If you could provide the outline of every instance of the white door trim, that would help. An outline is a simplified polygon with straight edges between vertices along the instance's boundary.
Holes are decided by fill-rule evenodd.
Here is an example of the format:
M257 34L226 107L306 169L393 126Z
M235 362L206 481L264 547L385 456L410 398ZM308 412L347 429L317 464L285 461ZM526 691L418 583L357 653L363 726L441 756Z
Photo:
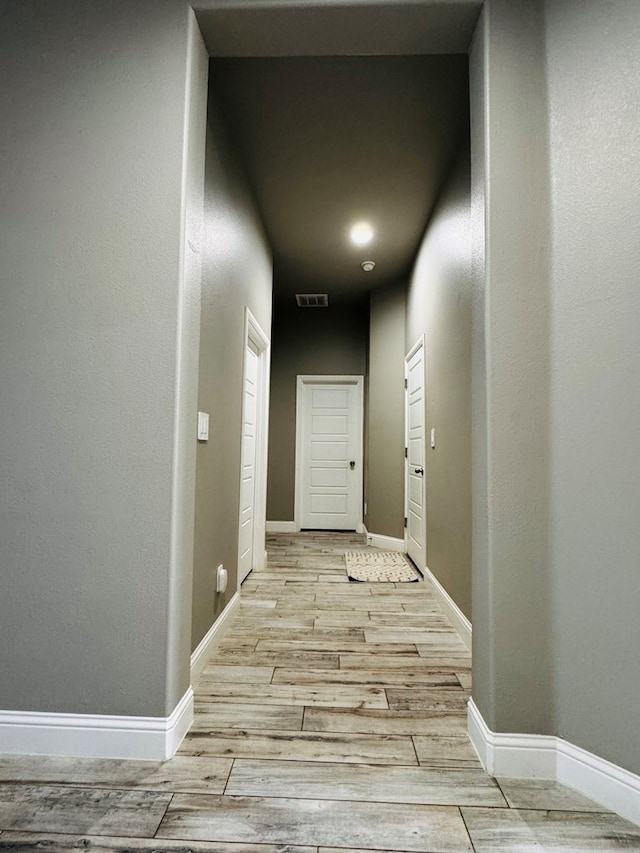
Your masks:
M256 348L259 361L258 374L258 394L256 444L255 479L255 496L253 530L253 569L264 569L265 561L267 469L269 396L270 378L270 341L249 308L245 307L243 347L242 396L241 423L244 424L246 353L250 342ZM242 507L239 505L238 536L239 540ZM241 586L240 573L238 569L237 573L237 591ZM242 477L242 464L240 464L239 476L241 489ZM242 461L242 446L240 457Z
M358 419L358 441L359 453L357 459L357 483L360 496L357 522L356 527L357 532L362 532L364 528L363 519L363 462L364 458L363 445L364 380L362 375L298 375L296 390L296 436L294 520L296 530L301 530L303 485L302 478L303 473L301 461L303 457L303 427L304 415L303 396L306 385L324 384L329 385L350 385L355 386L360 415Z
M419 350L423 349L423 412L424 416L423 431L423 450L422 454L425 477L423 515L425 566L417 566L423 572L427 569L426 561L427 547L427 516L426 493L426 461L427 457L426 434L427 430L426 411L426 337L424 332L405 356L404 365L405 387L405 399L404 403L405 415L404 431L405 435L405 449L409 448L408 390L407 386L408 378L408 366L411 360ZM408 461L405 457L404 494L404 518L408 520L409 508L408 471ZM409 543L407 522L405 521L404 539L405 543L405 553L407 553Z

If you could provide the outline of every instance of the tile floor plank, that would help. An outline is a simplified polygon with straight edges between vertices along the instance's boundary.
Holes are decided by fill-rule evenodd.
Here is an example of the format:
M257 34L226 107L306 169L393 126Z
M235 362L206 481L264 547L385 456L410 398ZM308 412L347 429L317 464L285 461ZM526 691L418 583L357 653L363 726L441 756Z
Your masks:
M531 779L530 780L498 778L498 782L510 807L520 809L562 810L577 812L588 811L603 812L602 806L586 798L575 791L556 782Z
M340 662L338 653L312 650L281 650L252 652L241 655L217 651L210 660L210 665L226 665L232 661L244 661L242 665L296 668L305 670L313 668L324 669L339 669Z
M339 847L321 847L318 848L317 853L375 853L372 850ZM374 851L377 853L401 853L401 851L385 850L387 851Z
M259 629L252 631L251 638L259 640L255 650L259 651L282 642L294 648L298 646L304 648L312 641L317 644L318 648L328 651L346 644L365 644L364 629L345 626L339 629L318 629L310 628L305 631L290 630L279 632L272 632L267 628Z
M18 784L0 784L0 829L5 830L28 830L41 832L88 833L110 835L126 833L131 836L151 837L155 833L172 798L172 794L144 791L116 790L112 789Z
M439 631L448 632L453 629L451 623L445 618L437 614L425 613L419 615L415 614L410 614L405 611L401 613L395 614L384 612L374 611L370 613L370 628L394 628L401 631L405 627L424 629L431 631Z
M365 685L346 685L320 684L314 685L298 684L294 685L284 684L243 684L202 682L198 687L196 697L203 701L232 699L247 704L265 704L360 708L388 708L385 690L379 687L369 687Z
M231 637L238 635L247 635L252 637L266 630L270 631L297 632L314 627L314 617L310 615L294 617L284 615L275 609L260 611L259 618L252 614L237 615L226 636Z
M479 768L458 770L417 767L394 767L359 764L317 764L301 761L250 761L236 760L226 790L226 795L282 797L394 803L410 803L428 805L467 805L504 807L506 802L497 784Z
M338 611L331 613L315 606L315 603L310 603L305 609L308 615L313 617L315 621L314 627L323 627L317 625L319 619L330 618L335 619L337 627L341 627L345 625L353 627L363 627L357 623L361 620L364 625L371 625L370 616L369 612L364 610L352 610ZM289 610L279 609L285 615L289 615L293 612L290 604Z
M465 712L442 712L351 710L336 709L306 708L304 718L303 731L312 731L415 735L426 734L452 736L466 736L467 728L467 716Z
M441 655L454 662L457 661L470 663L471 656L469 651L460 640L460 647L454 648L447 647L443 650L441 645L437 643L435 638L429 643L416 642L416 647L419 655L423 657L432 657Z
M455 675L446 673L433 673L426 670L420 670L414 671L406 669L390 670L383 672L369 669L311 670L302 673L298 670L278 667L274 670L272 684L322 684L367 685L383 689L387 686L401 687L409 689L417 685L426 685L460 690L460 685Z
M315 606L327 611L346 610L366 610L371 613L374 612L401 612L401 606L392 599L381 598L371 595L368 598L364 595L354 595L344 596L326 595L317 596L315 602Z
M468 655L468 651L460 638L454 630L446 631L438 629L432 631L426 628L410 628L402 629L391 627L371 627L364 630L366 643L403 643L428 644L431 651L435 648L439 651L458 651Z
M352 610L352 611L331 613L328 611L318 611L319 615L315 615L314 629L329 629L340 628L346 625L359 628L371 627L372 623L368 611Z
M257 683L270 683L275 667L263 666L239 665L227 665L219 664L214 666L209 665L204 668L200 677L198 684L211 681L216 682Z
M449 689L417 687L410 689L392 687L386 690L390 709L395 710L456 710L465 711L468 698L467 693L461 689Z
M442 736L431 734L425 735L413 735L413 741L420 766L464 766L480 768L481 764L468 736Z
M418 763L410 737L398 735L270 731L236 730L204 730L190 732L183 742L180 749L181 754L220 756L228 758L279 759L288 759L295 763L299 761L361 763L414 766Z
M54 756L0 756L0 782L22 783L44 785L71 785L76 787L123 788L136 788L151 791L206 793L223 794L233 761L227 758L204 759L194 756L179 755L170 761L161 762Z
M375 851L358 848L359 849L340 847L321 847L323 846L317 848L317 853L402 853L402 851L395 851L391 850L381 851Z
M622 849L626 851L640 851L640 828L613 814L599 814L564 811L551 811L471 808L462 808L463 815L477 853L539 853L544 850L556 853L613 853Z
M67 835L40 833L5 832L0 834L0 851L15 853L68 853L89 850L93 853L316 853L316 848L285 845L253 844L226 842L189 842L187 846L181 841L88 835Z
M204 730L218 730L224 728L239 729L300 731L302 727L304 707L295 705L266 705L238 703L225 701L215 702L200 702L196 696L195 711L195 720L190 732L200 732Z
M427 665L426 661L418 655L415 645L409 644L365 644L364 639L357 642L350 640L323 639L313 632L307 635L307 639L269 640L262 639L258 641L256 652L271 651L312 651L325 653L348 654L355 654L366 655L369 662L367 668L371 667L371 655L394 656L413 656L415 665Z
M434 653L430 655L421 654L420 656L427 668L439 667L445 669L449 672L454 672L459 673L464 671L471 672L471 659L467 656L462 657L456 656L451 656L448 652L447 654L439 653Z
M444 806L393 805L387 806L371 803L275 798L209 797L177 794L174 798L157 833L157 838L183 838L222 841L231 840L252 843L261 842L296 845L365 847L378 850L393 847L413 853L469 853L472 849L458 809Z
M351 652L344 650L340 655L340 669L371 669L374 661L376 670L380 671L394 669L411 669L417 671L444 671L452 674L453 668L448 661L443 662L443 658L435 658L441 662L434 666L424 658L416 654L409 654L405 651L390 654L385 651L376 654L374 658L367 652L370 646ZM390 648L384 645L383 649Z

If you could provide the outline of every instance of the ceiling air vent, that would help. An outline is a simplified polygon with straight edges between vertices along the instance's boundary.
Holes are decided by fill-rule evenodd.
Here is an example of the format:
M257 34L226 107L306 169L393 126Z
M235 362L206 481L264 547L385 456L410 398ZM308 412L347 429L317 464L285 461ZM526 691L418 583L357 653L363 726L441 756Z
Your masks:
M296 294L296 299L298 307L305 308L328 307L328 294Z

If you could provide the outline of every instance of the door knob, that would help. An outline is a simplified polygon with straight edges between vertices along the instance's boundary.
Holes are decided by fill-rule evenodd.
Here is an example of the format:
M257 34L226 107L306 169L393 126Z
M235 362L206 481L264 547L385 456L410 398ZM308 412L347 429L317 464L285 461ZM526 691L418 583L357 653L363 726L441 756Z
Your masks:
M425 470L421 467L416 467L418 468L414 468L414 473L421 475L423 475L424 471Z
M355 460L354 462L353 460L349 462L350 469L353 470L355 469Z

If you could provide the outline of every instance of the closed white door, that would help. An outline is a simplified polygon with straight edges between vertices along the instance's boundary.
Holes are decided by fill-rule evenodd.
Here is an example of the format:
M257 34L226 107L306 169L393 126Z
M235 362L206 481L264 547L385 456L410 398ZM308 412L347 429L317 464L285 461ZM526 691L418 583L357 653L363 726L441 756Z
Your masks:
M423 570L426 568L426 500L425 455L425 377L424 344L421 339L406 357L405 364L406 391L405 398L406 451L405 480L406 526L406 541L407 553L418 567Z
M245 308L245 346L242 399L240 470L237 590L252 569L262 569L265 563L266 493L270 347L268 339L250 310Z
M254 343L249 341L246 346L242 416L241 467L239 546L238 569L240 584L254 567L254 527L256 484L256 455L258 431L259 357Z
M304 377L298 377L298 415L296 521L301 529L336 530L359 530L362 523L362 377L347 378L343 381L309 381Z

